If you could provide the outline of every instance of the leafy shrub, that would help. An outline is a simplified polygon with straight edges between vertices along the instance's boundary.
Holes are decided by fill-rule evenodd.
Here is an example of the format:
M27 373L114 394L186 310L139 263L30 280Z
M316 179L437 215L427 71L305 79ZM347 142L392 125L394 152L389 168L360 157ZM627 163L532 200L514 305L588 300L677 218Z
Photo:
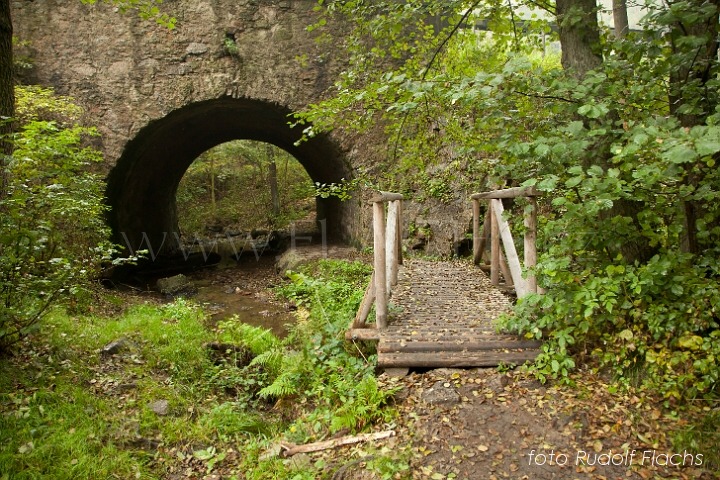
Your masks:
M109 257L112 247L108 240L109 232L104 222L103 183L100 177L90 172L91 165L102 160L100 153L87 145L87 139L98 134L94 129L79 126L73 122L77 111L64 99L55 99L47 90L19 88L19 114L23 122L13 140L15 150L7 166L8 184L6 195L0 201L0 350L5 349L31 331L51 306L79 300L87 289L90 280L98 271L102 260ZM41 119L39 115L49 113L59 119L51 121ZM62 113L68 117L61 121Z
M504 323L507 328L547 341L536 368L540 378L563 376L574 366L573 354L590 353L619 378L638 379L671 399L717 396L719 375L714 365L720 350L720 271L714 239L718 234L718 177L714 169L714 157L720 150L720 128L712 124L685 129L672 119L657 119L652 122L633 125L616 138L608 165L569 166L564 174L548 173L534 181L539 188L551 192L552 200L541 233L544 246L536 271L540 284L547 289L546 295L527 297ZM552 162L559 161L568 150L590 142L591 130L579 122L570 122L559 136L543 138ZM685 252L682 244L686 241L685 209L688 201L699 204L698 239L704 250L696 254ZM690 163L695 177L704 179L694 186L689 180ZM627 250L635 244L646 254L639 256ZM618 206L631 204L632 211L618 211Z

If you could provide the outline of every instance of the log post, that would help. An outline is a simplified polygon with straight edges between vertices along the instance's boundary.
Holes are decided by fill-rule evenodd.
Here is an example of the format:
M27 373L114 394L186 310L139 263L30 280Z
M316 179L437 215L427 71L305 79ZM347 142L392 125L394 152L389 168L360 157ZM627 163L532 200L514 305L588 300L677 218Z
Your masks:
M403 211L403 205L402 201L397 201L397 228L396 226L397 234L397 253L398 265L403 265L402 239L402 227L403 223L402 219ZM395 280L395 285L397 282L397 273L396 271Z
M375 300L375 274L373 271L358 311L350 326L350 329L366 328L366 321L370 313Z
M387 293L389 294L392 288L397 282L398 267L397 248L397 242L398 234L397 230L398 208L399 200L388 202L388 206L387 225L385 233L386 269Z
M500 242L498 224L496 220L496 213L493 207L495 202L499 202L501 200L491 199L489 208L490 212L490 220L491 232L490 236L491 244L491 281L493 285L499 285L500 255Z
M500 268L505 281L505 287L514 287L514 284L511 272L508 266L507 260L504 255L502 249L500 251Z
M480 217L480 199L472 199L473 205L473 263L478 266L481 262L482 257L481 244Z
M491 243L490 276L491 282L495 285L499 285L499 277L501 269L508 285L514 282L517 295L521 297L529 293L544 293L543 289L537 287L537 279L533 275L528 275L526 279L522 277L522 268L511 234L509 224L502 217L504 209L500 199L523 197L528 197L529 205L525 212L523 221L525 226L524 247L524 264L527 269L531 269L537 265L537 202L536 197L541 194L534 185L527 187L515 187L472 194L470 197L473 202L473 260L476 265L481 263L484 252L485 238L489 233ZM482 235L479 231L479 200L489 200L489 206ZM500 250L500 238L505 248L505 258Z
M384 201L373 201L373 208L374 249L375 296L376 306L376 328L383 330L387 327L387 315L388 311L387 304L387 280L386 276L387 268L386 264L385 237L385 214Z
M529 204L524 217L525 230L524 241L524 264L526 269L530 269L535 267L537 262L536 239L537 239L537 202L535 197L528 197ZM526 280L529 293L538 293L536 276L532 273L527 276Z

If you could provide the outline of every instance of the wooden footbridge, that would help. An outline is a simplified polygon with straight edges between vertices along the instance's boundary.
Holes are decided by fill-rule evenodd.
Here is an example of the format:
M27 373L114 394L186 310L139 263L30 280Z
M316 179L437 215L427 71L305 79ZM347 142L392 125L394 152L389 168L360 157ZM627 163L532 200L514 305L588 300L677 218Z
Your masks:
M533 188L512 188L473 195L473 263L456 261L403 260L401 244L402 194L382 192L372 198L374 225L374 272L358 312L346 334L347 339L377 341L379 367L474 367L519 364L534 360L539 352L540 342L497 332L493 322L511 307L511 299L501 289L501 277L506 290L512 287L518 297L538 292L534 277L522 278L522 268L508 223L503 217L502 198L525 197L529 204L525 211L524 262L526 267L535 266L536 210L535 198L538 192ZM489 201L489 207L481 229L480 214L480 201ZM490 245L489 265L481 265L485 258L488 241ZM374 306L376 323L366 323Z

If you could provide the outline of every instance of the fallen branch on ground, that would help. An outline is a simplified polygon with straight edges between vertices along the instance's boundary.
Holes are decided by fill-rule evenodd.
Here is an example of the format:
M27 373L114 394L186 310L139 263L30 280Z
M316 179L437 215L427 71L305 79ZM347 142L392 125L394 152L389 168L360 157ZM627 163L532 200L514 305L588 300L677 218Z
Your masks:
M341 437L329 440L300 445L285 443L279 445L280 449L272 449L261 457L265 457L278 455L286 458L301 453L307 453L325 450L358 443L388 438L395 435L395 431L385 431Z

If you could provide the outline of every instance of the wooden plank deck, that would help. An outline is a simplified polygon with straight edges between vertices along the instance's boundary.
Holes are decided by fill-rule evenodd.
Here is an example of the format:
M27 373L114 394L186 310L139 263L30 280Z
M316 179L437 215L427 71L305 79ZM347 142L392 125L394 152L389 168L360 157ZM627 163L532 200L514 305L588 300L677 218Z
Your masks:
M379 332L378 351L378 367L469 367L496 366L500 364L519 364L534 360L539 352L540 342L526 340L517 336L497 333L493 322L502 313L510 309L511 304L508 298L492 284L485 274L478 268L462 261L431 261L408 259L400 270L397 284L393 289L390 312L390 322L387 329Z

